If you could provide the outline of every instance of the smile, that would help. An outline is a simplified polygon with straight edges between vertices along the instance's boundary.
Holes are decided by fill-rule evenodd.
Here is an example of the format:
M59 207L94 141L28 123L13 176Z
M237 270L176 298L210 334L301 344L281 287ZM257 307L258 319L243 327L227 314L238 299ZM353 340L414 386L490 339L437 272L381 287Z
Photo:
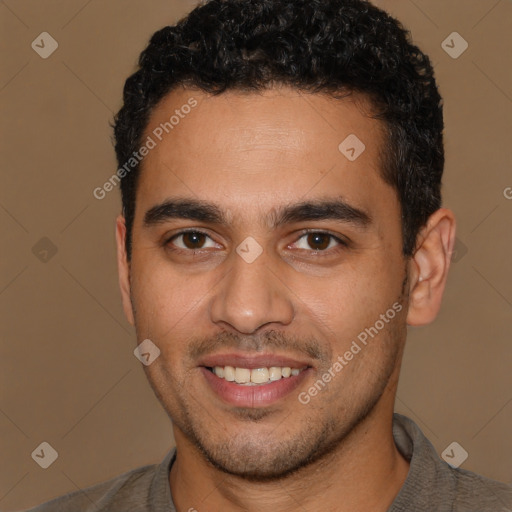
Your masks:
M298 374L306 368L293 368L286 366L282 367L276 366L257 368L247 368L228 366L216 366L206 368L218 377L229 382L234 382L241 385L249 386L264 385L290 377L300 375Z

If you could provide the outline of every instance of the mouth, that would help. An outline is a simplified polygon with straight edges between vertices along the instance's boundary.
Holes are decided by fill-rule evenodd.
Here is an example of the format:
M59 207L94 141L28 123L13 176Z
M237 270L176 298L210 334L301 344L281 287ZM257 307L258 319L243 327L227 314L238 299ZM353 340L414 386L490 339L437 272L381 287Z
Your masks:
M272 382L298 375L307 368L307 366L300 368L284 367L276 366L256 368L250 368L226 366L205 367L218 377L227 381L246 386L255 386L266 385Z
M275 403L289 395L298 387L313 369L309 362L271 355L262 355L252 356L231 354L220 356L212 356L201 362L200 369L210 390L224 402L234 406L251 408L267 406Z

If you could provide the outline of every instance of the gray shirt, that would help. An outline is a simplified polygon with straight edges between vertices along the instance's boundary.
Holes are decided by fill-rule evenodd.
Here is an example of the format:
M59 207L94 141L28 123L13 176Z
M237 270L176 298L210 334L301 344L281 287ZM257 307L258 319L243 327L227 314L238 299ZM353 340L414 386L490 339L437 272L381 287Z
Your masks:
M416 424L405 416L395 413L393 424L393 436L398 449L410 462L410 469L406 480L388 512L512 512L512 486L492 480L462 469L454 469L438 456L434 448ZM169 471L175 459L175 447L167 453L161 464L143 466L97 485L59 497L26 512L176 512L172 499L169 482ZM192 503L191 508L200 511L206 507Z

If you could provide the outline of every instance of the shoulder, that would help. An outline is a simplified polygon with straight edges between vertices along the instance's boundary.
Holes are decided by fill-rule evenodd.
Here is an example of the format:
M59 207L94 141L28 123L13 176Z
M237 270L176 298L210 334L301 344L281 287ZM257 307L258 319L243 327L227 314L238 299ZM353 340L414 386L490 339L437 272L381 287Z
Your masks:
M455 511L459 512L464 512L476 510L480 511L503 512L512 511L512 486L463 469L450 468L455 480L454 499Z
M389 512L408 512L412 510L419 512L434 510L438 512L512 512L512 486L501 482L496 481L470 471L454 467L450 465L438 455L434 447L415 423L410 419L395 412L393 426L393 435L398 449L409 462L410 466L407 477Z
M83 489L69 493L46 502L23 512L126 512L130 511L137 512L145 512L149 510L148 506L151 487L159 465L155 464L140 467L122 474L111 479Z

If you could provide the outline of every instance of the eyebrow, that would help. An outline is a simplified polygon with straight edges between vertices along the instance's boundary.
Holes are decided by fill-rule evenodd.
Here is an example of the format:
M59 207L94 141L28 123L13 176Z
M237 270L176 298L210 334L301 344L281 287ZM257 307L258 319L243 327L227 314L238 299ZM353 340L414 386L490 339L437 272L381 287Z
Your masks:
M342 222L363 228L369 226L372 222L372 218L368 212L362 209L354 207L341 198L333 199L318 199L277 207L267 214L266 221L270 228L274 228L287 224L310 221L332 220ZM185 219L200 222L225 226L230 225L227 217L217 205L203 200L193 199L176 198L167 200L150 208L144 215L144 226L149 227L175 219Z

